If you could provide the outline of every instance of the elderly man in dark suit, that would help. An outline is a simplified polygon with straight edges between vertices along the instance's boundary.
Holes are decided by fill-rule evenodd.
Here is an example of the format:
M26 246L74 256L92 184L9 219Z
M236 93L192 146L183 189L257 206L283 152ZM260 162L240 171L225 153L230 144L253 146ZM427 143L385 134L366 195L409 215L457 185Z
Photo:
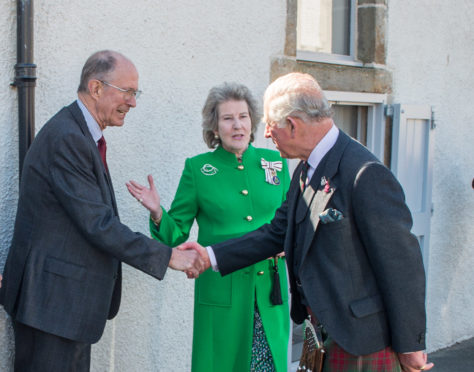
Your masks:
M139 94L137 70L131 61L119 53L111 51L101 51L92 55L84 65L78 92L78 100L61 110L41 129L28 152L24 162L14 234L4 271L0 302L12 318L15 337L15 372L41 372L90 371L90 344L97 342L102 335L107 319L113 318L118 312L121 294L121 261L126 263L158 279L164 278L167 267L196 273L201 265L199 255L187 255L131 230L120 222L114 193L105 155L105 142L102 132L107 126L122 126L127 112L135 106Z
M180 249L196 248L214 269L224 275L284 250L287 258L292 294L291 316L296 323L300 323L309 315L324 327L328 335L326 343L327 355L324 372L345 371L411 371L432 369L432 363L427 363L427 355L422 351L425 347L425 276L420 249L416 237L410 233L412 218L404 200L402 188L389 170L384 166L363 146L346 135L334 125L330 107L318 84L309 74L293 73L279 78L267 88L264 99L265 136L273 139L283 157L302 159L295 171L286 200L270 223L240 238L224 242L205 249L195 243L184 243Z

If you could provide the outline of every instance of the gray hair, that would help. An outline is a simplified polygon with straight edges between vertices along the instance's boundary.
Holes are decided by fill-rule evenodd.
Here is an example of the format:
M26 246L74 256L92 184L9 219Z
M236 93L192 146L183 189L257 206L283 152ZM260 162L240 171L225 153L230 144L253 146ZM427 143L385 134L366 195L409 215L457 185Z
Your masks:
M218 119L219 115L218 108L220 104L231 100L244 101L247 103L249 115L251 120L251 129L250 142L254 142L254 134L256 131L259 121L260 114L259 113L256 101L247 87L241 84L226 82L218 86L214 87L210 90L202 111L202 118L203 138L208 147L212 149L216 147L220 144L220 139L215 139L215 133L218 129Z
M285 127L287 116L293 116L298 117L306 122L312 120L318 121L324 118L332 118L333 112L317 81L310 74L296 73L290 73L280 77L270 84L265 93L264 98L265 114L264 121L267 123L272 122L276 122L279 127Z
M84 65L82 70L78 92L88 93L88 82L93 79L101 80L105 80L108 75L113 72L116 66L118 58L123 57L120 53L109 50L104 50L96 52L89 57Z

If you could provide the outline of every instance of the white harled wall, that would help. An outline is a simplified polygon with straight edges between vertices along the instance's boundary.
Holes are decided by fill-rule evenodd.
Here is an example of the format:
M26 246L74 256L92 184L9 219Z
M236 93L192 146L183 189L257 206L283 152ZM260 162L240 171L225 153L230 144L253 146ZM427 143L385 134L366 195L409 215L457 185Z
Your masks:
M86 58L94 51L107 48L121 51L135 62L140 74L140 87L144 92L136 108L129 112L124 128L107 128L108 156L122 221L135 230L147 233L147 214L127 192L124 185L130 178L145 183L147 173L153 173L165 206L169 206L177 186L185 158L206 150L201 138L200 111L209 88L226 80L246 83L259 98L268 83L271 57L282 53L285 38L286 0L240 1L220 0L196 1L136 0L132 3L122 0L100 2L87 0L81 2L50 0L35 3L35 62L38 66L36 96L36 130L59 109L74 100L81 68ZM393 75L392 103L431 104L435 111L433 193L434 213L432 218L427 297L428 311L428 349L432 351L474 336L474 296L470 295L473 281L474 197L471 182L474 175L472 100L474 81L472 71L474 31L470 17L474 12L474 3L470 0L460 0L454 3L440 0L389 0L388 4L387 63ZM104 336L93 348L92 372L190 370L193 284L180 273L168 272L162 283L125 265L122 307L116 319L108 323ZM16 90L10 87L16 61L16 0L0 1L0 160L0 269L3 265L11 237L18 193L18 142ZM4 312L0 308L0 370L10 372L13 354L11 331Z
M124 128L108 128L104 133L108 143L108 163L112 174L121 220L135 230L148 233L147 213L128 193L124 183L131 179L144 183L149 172L154 176L165 207L170 206L186 158L207 150L202 140L201 123L201 109L210 88L225 81L236 81L246 84L259 100L269 82L270 56L282 53L285 30L286 0L242 1L219 0L197 1L144 0L80 1L47 0L35 2L35 61L37 65L36 110L36 129L62 107L75 99L81 68L87 57L95 51L108 48L120 51L135 62L140 74L140 87L144 92L136 107L128 113ZM126 265L124 271L122 306L116 319L108 323L104 336L99 343L93 346L92 371L130 372L189 371L192 339L193 285L182 273L168 272L164 280L160 282ZM14 75L13 67L16 62L16 0L0 1L0 145L1 166L0 171L0 269L3 265L11 238L18 193L18 140L16 91L8 86ZM12 355L11 332L4 311L0 308L0 371L10 371Z
M472 291L474 276L474 192L471 185L474 175L474 123L472 110L474 78L472 65L474 58L474 27L471 19L474 12L474 1L462 0L456 2L424 0L420 1L400 0L389 0L388 67L393 71L393 103L418 104L428 104L433 107L436 127L433 133L434 146L433 173L433 201L434 211L431 223L431 231L427 297L428 317L428 346L430 350L436 350L474 336L474 298Z

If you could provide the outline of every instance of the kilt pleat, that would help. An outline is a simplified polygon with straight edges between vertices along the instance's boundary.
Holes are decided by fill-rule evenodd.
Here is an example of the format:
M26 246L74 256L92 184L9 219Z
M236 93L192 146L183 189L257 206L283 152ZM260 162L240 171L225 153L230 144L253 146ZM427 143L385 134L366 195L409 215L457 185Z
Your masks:
M357 356L350 354L344 350L331 339L330 338L324 343L327 351L326 358L324 365L323 372L401 372L400 364L396 353L389 347L377 352L370 354L361 356Z

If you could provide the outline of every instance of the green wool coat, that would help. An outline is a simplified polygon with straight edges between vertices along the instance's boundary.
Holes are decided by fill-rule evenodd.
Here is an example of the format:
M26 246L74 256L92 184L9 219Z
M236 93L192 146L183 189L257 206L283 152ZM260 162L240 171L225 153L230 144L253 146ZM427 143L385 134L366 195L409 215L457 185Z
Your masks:
M253 231L273 218L275 211L285 199L290 180L286 163L276 151L249 146L242 158L242 163L238 162L235 155L219 147L215 151L206 153L187 159L174 200L169 211L164 211L159 229L150 221L151 236L169 245L175 246L187 240L195 218L199 227L198 242L206 246ZM272 260L266 260L223 277L210 269L203 273L195 282L192 372L248 372L250 368L255 302L258 307L269 346L278 372L287 371L287 353L289 334L289 312L285 260L279 258L279 271L283 305L272 305L270 298L273 282ZM277 172L277 185L266 182L265 171L260 164L262 158L268 161L282 161L282 170Z

